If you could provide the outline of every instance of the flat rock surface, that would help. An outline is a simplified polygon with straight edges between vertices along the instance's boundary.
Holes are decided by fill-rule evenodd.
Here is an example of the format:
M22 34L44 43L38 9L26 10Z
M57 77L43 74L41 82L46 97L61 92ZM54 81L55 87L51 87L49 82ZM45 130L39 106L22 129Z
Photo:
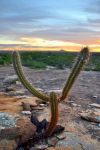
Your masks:
M82 104L83 99L85 104L85 101L87 105L87 101L89 102L100 103L100 72L91 71L85 72L87 71L82 71L80 75L73 88L71 94L70 93L71 98L78 100L78 104L80 100ZM47 92L54 90L61 90L65 82L68 77L69 72L70 74L70 69L64 70L38 70L30 69L26 67L24 67L24 70L27 77L31 82L33 84L38 88ZM5 86L7 87L7 85L4 85L2 81L8 77L6 76L14 76L15 74L13 67L0 67L0 91L3 91ZM20 87L22 91L23 87L23 86L19 84L14 86L18 89L20 89ZM26 94L28 93L26 89Z
M68 100L70 101L66 102L62 102L59 106L60 117L58 123L64 126L65 130L63 134L59 135L59 139L55 146L54 148L54 146L49 149L53 150L55 149L61 150L59 149L74 150L99 150L100 148L100 124L82 119L80 115L80 113L84 112L88 109L92 110L96 109L100 109L97 107L89 104L100 104L100 72L93 72L91 71L87 72L83 71L80 75L73 87L72 91L69 96ZM32 96L19 82L11 84L1 82L8 76L16 75L12 67L1 67L0 70L0 90L1 94L0 99L0 110L4 112L15 113L21 113L23 109L22 105L22 101L28 103L30 103L30 106L33 105L32 109L34 114L36 114L40 120L46 119L49 120L50 116L49 105L41 105L37 106L36 102L37 98L33 97L29 100L29 97L25 98L24 99L25 95L30 96ZM24 69L28 79L30 80L32 84L33 84L42 91L48 93L51 91L55 91L59 94L67 78L70 71L69 69L65 70L36 70L30 69L25 67ZM12 89L16 89L11 91L5 92L5 88L9 87L12 86L12 88L8 88L8 89ZM34 146L33 148L30 149L34 149ZM27 108L29 108L28 105ZM20 91L19 93L17 92Z

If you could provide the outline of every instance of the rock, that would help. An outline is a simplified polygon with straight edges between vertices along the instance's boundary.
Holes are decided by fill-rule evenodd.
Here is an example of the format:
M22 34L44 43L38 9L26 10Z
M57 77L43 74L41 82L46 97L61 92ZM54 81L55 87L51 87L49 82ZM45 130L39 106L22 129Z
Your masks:
M89 121L97 123L100 123L100 111L96 112L98 111L91 110L90 112L86 112L80 113L81 117L82 118Z
M22 114L27 115L31 115L31 112L29 111L22 111Z
M36 126L32 124L30 120L26 117L22 117L18 119L16 125L20 127L20 132L21 136L20 136L18 144L20 144L24 143L31 138L32 138L36 131Z
M73 103L75 102L73 101L69 100L71 101L67 101L68 104Z
M5 150L5 149L9 150L13 150L17 148L16 147L20 144L22 144L32 137L33 137L33 134L34 136L36 130L36 126L33 125L28 118L17 115L12 115L8 113L2 112L0 112L0 150Z
M41 104L38 106L43 107L45 106L45 104Z
M16 91L15 95L24 95L26 91L27 90L20 90Z
M11 87L6 87L5 90L5 92L17 91L16 90L15 88L10 86Z
M3 81L3 83L7 84L11 84L16 83L16 82L18 79L17 75L10 75L12 76L7 76Z
M93 96L93 98L97 98L97 96Z
M69 104L74 107L77 107L78 105L74 103Z
M54 147L56 148L52 147L47 149L48 150L75 150L73 148L69 147Z
M60 147L66 148L67 147L71 149L72 150L84 150L82 149L87 150L99 150L100 147L99 142L96 141L86 137L84 137L86 138L82 137L76 133L70 132L65 132L66 136L66 138L62 140L58 141L58 144L57 142L56 147L59 147L59 150L60 150Z
M30 150L44 150L48 148L48 145L46 144L37 144L39 145L34 145L34 147L31 147Z
M10 140L2 139L4 140L0 140L0 150L15 150L17 148L17 144L15 140Z
M16 85L21 85L22 83L20 81L16 81Z
M94 103L90 104L89 105L89 106L96 107L96 108L100 108L100 104Z
M57 135L57 138L60 140L62 140L66 138L66 137L65 133L64 133Z
M6 93L6 95L11 96L17 96L22 95L23 96L25 94L26 90L18 90L16 91L11 91L8 93Z
M16 133L15 128L17 127L15 127L17 120L17 118L11 115L10 115L7 113L0 112L0 150L15 150L13 149L17 148L17 144L15 140L15 138L19 135L17 134L16 136ZM15 132L13 132L14 130Z
M23 110L23 103L27 103L31 106L33 107L37 106L36 99L36 97L33 97L29 98L31 97L25 98L21 98L11 97L7 96L2 93L1 92L0 99L0 111L7 112L11 113L12 114L16 113L17 114L21 113Z
M29 103L23 102L22 101L23 111L31 111L31 108Z
M15 127L17 119L17 115L16 117L4 112L0 112L0 126L6 128Z
M53 70L57 67L52 66L46 66L46 70Z
M55 146L58 141L58 138L56 137L50 137L52 138L48 138L47 142L49 146Z

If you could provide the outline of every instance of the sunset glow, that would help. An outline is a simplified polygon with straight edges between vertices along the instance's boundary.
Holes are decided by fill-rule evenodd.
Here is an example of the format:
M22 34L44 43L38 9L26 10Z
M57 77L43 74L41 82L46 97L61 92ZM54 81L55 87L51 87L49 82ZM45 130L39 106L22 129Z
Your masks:
M39 0L35 1L31 0L30 1L26 0L19 0L15 1L11 0L1 0L0 3L0 50L33 50L37 51L44 50L42 51L49 50L57 50L76 51L80 50L83 46L89 46L90 50L93 52L100 52L100 1L98 0L83 0L85 1L77 0L69 0L71 1L59 0L52 1L46 0L43 1Z

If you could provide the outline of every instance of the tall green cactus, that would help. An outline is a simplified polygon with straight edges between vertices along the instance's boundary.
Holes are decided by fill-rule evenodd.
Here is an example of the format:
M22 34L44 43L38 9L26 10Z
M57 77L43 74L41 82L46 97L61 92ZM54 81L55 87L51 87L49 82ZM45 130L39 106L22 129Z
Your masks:
M58 110L58 100L56 94L53 92L51 92L50 95L50 103L51 107L50 105L51 111L51 119L49 125L44 134L45 137L47 137L51 136L55 128L58 121L58 115L59 117Z
M16 72L19 78L22 83L29 91L31 93L35 96L43 100L48 101L49 99L49 97L43 93L38 91L37 89L32 86L26 78L23 71L20 58L19 53L16 51L14 51L13 54L13 65Z
M89 50L86 46L85 48L83 48L79 54L78 58L76 60L71 72L65 85L63 89L62 94L60 98L60 101L64 100L68 95L68 94L70 91L70 90L72 87L76 79L82 70L85 65L88 61L90 55Z
M20 58L19 53L15 51L13 53L13 65L16 72L19 78L22 83L29 91L30 92L35 96L41 99L46 101L50 101L51 109L51 119L48 127L44 133L45 138L46 137L51 136L56 126L58 119L59 115L58 114L58 103L66 99L75 81L83 68L87 62L89 58L90 55L89 50L86 46L85 48L83 48L79 54L78 58L76 60L71 72L65 85L62 91L62 94L60 98L57 98L56 94L53 92L50 93L50 96L45 95L44 93L40 92L32 86L26 78L23 71Z

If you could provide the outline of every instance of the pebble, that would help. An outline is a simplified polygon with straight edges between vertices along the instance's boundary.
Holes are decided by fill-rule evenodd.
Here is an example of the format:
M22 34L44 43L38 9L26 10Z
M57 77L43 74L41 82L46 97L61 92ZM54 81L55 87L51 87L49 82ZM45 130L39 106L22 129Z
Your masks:
M12 91L16 91L17 90L13 87L6 87L5 91L8 92Z
M22 111L22 114L25 115L31 115L31 112L29 111Z
M64 133L57 135L57 138L60 140L62 140L66 138L66 137L65 133Z
M100 108L100 104L93 103L88 105L98 108Z
M40 107L44 107L46 105L44 104L39 104Z
M100 127L100 124L97 125Z
M48 138L47 142L49 146L55 146L58 141L58 138L56 137L51 137L53 138Z
M35 145L35 146L30 148L30 150L44 150L49 147L47 146L49 145L43 144L39 144L41 145Z
M97 96L93 96L93 98L97 98Z
M77 104L73 103L71 103L71 106L75 107L79 106Z

